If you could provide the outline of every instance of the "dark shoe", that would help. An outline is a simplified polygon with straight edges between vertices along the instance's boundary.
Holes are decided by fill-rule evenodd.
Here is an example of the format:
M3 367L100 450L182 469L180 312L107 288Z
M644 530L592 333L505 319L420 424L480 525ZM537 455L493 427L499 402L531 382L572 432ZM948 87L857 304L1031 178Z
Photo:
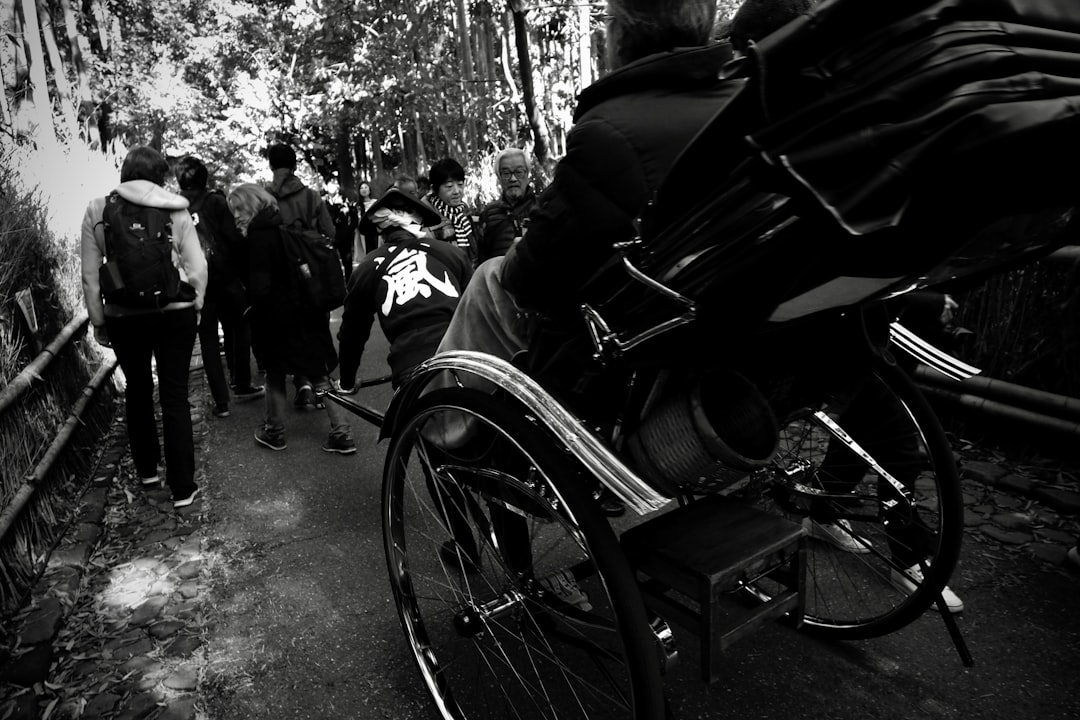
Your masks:
M225 418L230 416L230 411L228 405L216 405L212 411L214 416L220 418Z
M140 481L143 486L147 486L161 485L161 478L157 475L153 475L155 476L141 478Z
M479 561L472 559L464 549L453 540L447 540L439 547L439 555L443 563L449 568L461 571L472 576L480 573Z
M261 396L266 392L263 386L253 386L249 385L245 387L236 387L233 391L237 400L246 400Z
M256 430L254 436L257 443L272 450L279 451L286 449L287 446L283 432L273 433L264 426Z
M178 499L174 499L173 504L174 508L181 508L189 506L196 500L196 497L199 493L199 488L196 486L187 496Z
M315 404L315 398L313 390L310 385L306 384L297 389L296 395L294 401L294 406L299 409L303 409L314 408Z
M619 517L625 514L626 508L625 503L605 487L602 486L593 492L594 499L598 501L600 509L605 516L612 517Z
M346 455L354 454L357 449L354 441L349 436L329 436L327 440L322 447L323 451L331 453L336 453Z

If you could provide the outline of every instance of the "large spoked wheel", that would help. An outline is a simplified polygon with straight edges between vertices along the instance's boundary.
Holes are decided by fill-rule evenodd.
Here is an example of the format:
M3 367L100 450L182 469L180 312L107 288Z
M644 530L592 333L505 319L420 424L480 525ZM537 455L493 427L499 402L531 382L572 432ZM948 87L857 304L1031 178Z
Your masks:
M957 469L948 440L928 403L902 370L881 362L853 393L822 408L800 410L782 424L779 450L773 467L756 474L742 494L761 507L803 524L808 533L806 559L805 622L807 629L838 638L870 638L898 630L924 613L947 583L958 557L962 538L962 499ZM774 592L765 582L757 591L766 597Z
M598 512L571 457L512 402L472 390L451 387L425 395L394 434L386 461L383 492L384 543L392 587L402 626L426 687L444 718L631 718L639 720L663 717L663 699L657 651L636 582L607 521ZM465 442L446 442L446 428L461 428L464 418L469 429Z

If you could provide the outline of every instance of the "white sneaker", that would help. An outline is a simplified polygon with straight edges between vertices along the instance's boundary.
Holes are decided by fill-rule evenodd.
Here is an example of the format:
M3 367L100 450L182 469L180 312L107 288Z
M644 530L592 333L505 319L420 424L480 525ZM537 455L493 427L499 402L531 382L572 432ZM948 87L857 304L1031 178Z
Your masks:
M808 517L803 520L803 528L809 537L827 542L844 551L855 554L866 554L871 552L871 544L869 540L860 536L856 535L848 520L840 519L833 523L821 523Z
M552 594L562 602L584 612L592 611L592 606L587 595L580 587L570 571L566 570L560 570L552 575L541 579L539 582L544 589Z
M918 563L901 572L895 569L891 571L891 583L898 589L909 594L914 593L918 584L923 584L923 576ZM940 592L949 612L954 614L962 612L964 608L963 601L946 585ZM939 610L936 599L930 607L934 610Z

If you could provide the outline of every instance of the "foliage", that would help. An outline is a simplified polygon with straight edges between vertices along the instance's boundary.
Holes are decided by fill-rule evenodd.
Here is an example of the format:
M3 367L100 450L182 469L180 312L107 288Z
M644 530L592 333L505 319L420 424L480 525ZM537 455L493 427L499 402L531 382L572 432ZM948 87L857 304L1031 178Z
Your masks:
M1070 291L1068 285L1071 273L1076 273L1073 262L1049 259L993 277L957 296L960 306L957 323L973 333L962 349L965 359L980 368L985 376L1073 397L1080 397L1080 328L1076 327L1077 308L1068 306ZM1075 305L1078 299L1075 288L1070 302Z
M0 153L0 295L0 388L7 386L82 307L77 253L50 230L42 189L27 182L28 174L16 171L25 164L26 147L4 146ZM54 438L101 358L93 347L75 339L58 352L38 384L0 416L0 506L5 509ZM70 517L73 497L81 490L74 472L84 470L92 453L81 447L75 452L67 453L53 469L47 491L40 489L0 543L0 612L5 612L18 602L43 568L43 559ZM24 289L30 291L38 327L34 333L11 298ZM108 400L100 400L86 419L91 430L81 430L81 441L101 430L98 424L112 412Z

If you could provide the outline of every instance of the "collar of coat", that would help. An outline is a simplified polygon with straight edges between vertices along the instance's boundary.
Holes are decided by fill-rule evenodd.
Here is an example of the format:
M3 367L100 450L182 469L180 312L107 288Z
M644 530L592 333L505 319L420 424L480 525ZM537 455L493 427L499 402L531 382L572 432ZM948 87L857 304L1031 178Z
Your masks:
M722 68L734 56L730 43L722 42L700 47L678 48L668 52L653 54L628 64L612 72L586 88L579 94L574 116L575 122L587 111L610 98L657 89L672 91L695 88L717 82Z

